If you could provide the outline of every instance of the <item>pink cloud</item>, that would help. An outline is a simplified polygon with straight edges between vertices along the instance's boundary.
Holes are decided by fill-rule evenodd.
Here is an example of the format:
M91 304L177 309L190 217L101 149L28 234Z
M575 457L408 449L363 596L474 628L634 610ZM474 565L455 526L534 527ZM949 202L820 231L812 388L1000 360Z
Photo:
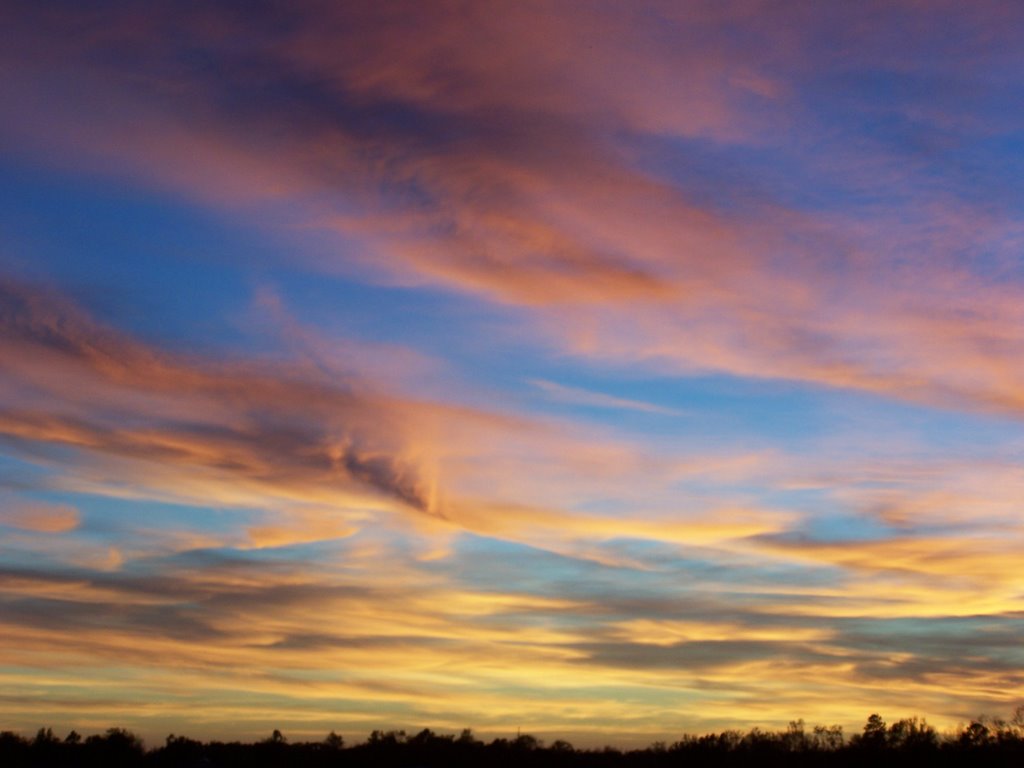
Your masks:
M954 258L966 252L1008 254L1022 238L1004 215L989 214L984 228L949 190L927 191L891 214L875 206L825 214L799 210L764 192L739 190L735 207L703 201L703 181L640 169L635 145L654 136L757 148L779 120L807 119L787 130L813 138L821 128L795 88L818 66L837 74L881 59L896 68L902 59L869 32L881 23L869 14L847 10L849 34L809 7L776 14L757 2L658 7L649 15L604 6L582 16L560 6L511 6L498 13L483 9L312 5L298 8L285 25L264 25L217 11L159 17L221 66L216 78L182 60L172 38L155 36L155 23L133 13L103 25L83 11L76 36L60 27L35 54L29 33L9 67L8 95L23 106L6 130L52 154L54 145L82 161L234 209L285 204L280 222L318 228L357 247L338 257L305 257L324 270L360 268L377 279L437 285L519 308L534 332L576 354L682 372L711 371L853 389L943 406L1020 411L1020 284L996 281ZM832 167L850 171L850 189L874 193L908 183L898 160L867 144L808 161L804 169L819 176ZM978 40L1005 32L1004 12L989 7L964 22L970 34L961 41L941 42L975 74L984 62ZM937 33L913 4L889 12L930 41ZM106 59L115 48L135 63L130 78ZM737 24L757 31L743 44L723 33ZM80 62L73 79L53 65L54 59ZM239 23L247 32L244 50L229 44ZM838 45L824 53L815 35L823 29ZM62 93L67 99L38 99L39 92Z
M75 530L80 522L80 514L76 508L68 504L54 504L34 501L30 502L18 499L8 494L0 497L0 524L26 531L41 533L64 533Z

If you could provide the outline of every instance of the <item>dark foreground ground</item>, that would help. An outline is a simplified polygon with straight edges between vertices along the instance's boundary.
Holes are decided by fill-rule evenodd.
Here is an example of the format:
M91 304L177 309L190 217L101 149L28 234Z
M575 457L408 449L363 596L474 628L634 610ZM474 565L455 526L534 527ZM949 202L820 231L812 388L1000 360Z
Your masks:
M916 717L888 725L872 714L861 732L847 739L838 726L805 728L802 721L792 722L786 731L729 731L701 736L685 736L672 744L656 743L643 750L620 751L616 749L580 750L561 740L548 745L528 735L484 743L467 730L458 735L439 735L427 729L410 736L401 731L373 732L367 741L349 747L333 732L322 741L291 743L277 730L266 740L253 743L202 742L175 735L168 736L164 745L147 750L131 732L117 728L83 738L72 730L64 739L43 728L32 739L9 731L0 733L0 766L7 768L65 767L70 768L259 768L263 766L410 768L536 766L540 768L632 768L748 766L810 768L855 766L912 768L918 765L1024 768L1024 706L1011 721L976 720L954 733L942 735Z

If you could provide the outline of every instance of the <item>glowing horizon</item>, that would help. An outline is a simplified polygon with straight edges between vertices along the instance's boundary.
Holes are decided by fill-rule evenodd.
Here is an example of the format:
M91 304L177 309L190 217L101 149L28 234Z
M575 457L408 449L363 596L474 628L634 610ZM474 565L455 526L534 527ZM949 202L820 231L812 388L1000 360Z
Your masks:
M642 744L725 728L782 727L793 718L857 730L869 713L924 717L940 729L1024 704L1024 517L1023 99L1024 12L1002 3L413 3L147 3L14 3L0 13L0 633L0 730L129 728L154 744L171 732L202 738L261 738L275 728L297 738L397 729L566 738L578 745Z

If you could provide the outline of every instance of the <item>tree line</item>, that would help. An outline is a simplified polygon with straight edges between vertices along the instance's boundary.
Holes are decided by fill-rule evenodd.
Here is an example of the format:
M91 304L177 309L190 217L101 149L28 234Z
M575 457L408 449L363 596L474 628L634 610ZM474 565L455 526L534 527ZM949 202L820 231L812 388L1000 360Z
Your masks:
M142 741L129 731L118 727L84 738L73 730L62 739L49 728L40 729L32 739L10 731L0 732L0 765L10 768L253 768L294 765L312 768L415 768L488 766L492 768L535 766L542 768L646 768L742 766L812 768L816 766L902 766L909 759L926 759L931 766L982 765L1018 768L1024 764L1024 707L1020 706L1010 720L981 717L953 731L941 735L923 719L906 718L887 724L880 715L871 714L861 731L847 738L839 725L806 727L803 720L792 721L785 730L772 731L755 728L745 732L730 730L698 736L686 735L673 743L657 742L643 749L577 749L564 739L548 743L526 734L484 742L468 730L446 735L426 729L411 735L403 731L373 731L365 742L349 745L334 731L319 741L291 742L278 730L257 743L202 741L171 734L162 746L146 749Z

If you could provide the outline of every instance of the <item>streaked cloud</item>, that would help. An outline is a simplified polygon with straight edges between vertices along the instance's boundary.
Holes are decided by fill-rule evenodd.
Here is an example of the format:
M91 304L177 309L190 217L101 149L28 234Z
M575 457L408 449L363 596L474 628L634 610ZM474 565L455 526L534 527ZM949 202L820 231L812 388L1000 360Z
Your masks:
M536 387L556 401L578 406L631 410L655 414L677 416L686 415L682 411L634 399L624 398L544 380L531 380L529 383Z
M149 735L257 738L278 727L293 735L424 727L506 735L518 727L584 744L673 738L683 731L781 724L800 716L856 727L871 710L948 724L1021 700L1019 522L1024 306L1020 179L1020 10L997 2L767 5L759 2L435 4L313 1L242 8L220 3L6 4L0 54L0 290L0 712L12 728L130 726Z
M358 4L328 10L315 4L290 10L287 25L222 9L122 11L113 27L100 15L81 10L73 27L56 15L15 14L15 30L48 32L46 48L81 63L78 101L22 101L35 138L44 119L55 143L141 179L151 179L227 205L281 203L304 211L297 224L331 229L366 255L365 265L386 279L432 283L533 310L541 331L576 354L682 372L717 371L855 389L945 406L1019 411L1020 368L1011 329L1020 325L1020 288L955 257L966 250L1008 259L1022 240L1015 218L925 183L926 167L885 168L888 176L851 179L847 195L890 195L898 213L856 203L843 212L805 210L766 190L726 202L706 201L707 178L651 173L640 160L646 141L701 139L762 154L775 152L797 164L791 140L830 140L827 115L814 115L808 102L816 80L871 66L912 78L888 52L854 45L853 30L872 23L851 9L833 11L851 20L849 37L827 24L830 13L792 9L782 15L742 3L716 8L660 9L650 18L621 9L591 9L584 28L572 7L505 9L502 13L404 8L415 24L395 26L393 14ZM965 36L953 45L926 24L916 6L887 8L893 21L920 26L923 46L934 45L978 81L984 61L1004 55L990 45L1012 28L1001 9L969 18L949 8L951 23L964 23ZM9 88L50 82L55 55L34 53L28 34L7 56L16 56L18 76ZM871 167L893 151L881 145L850 146L829 144L850 167ZM739 22L763 29L749 46L738 46L725 32ZM249 43L244 53L221 44L231 28L245 29ZM168 35L155 45L151 33L157 22L179 31L187 45ZM842 56L822 51L818 25L828 27ZM916 116L924 132L946 124L933 109ZM803 164L815 180L822 173L813 157ZM87 107L101 98L110 106L104 114ZM684 144L676 148L685 160L698 160ZM104 53L115 48L132 66Z

